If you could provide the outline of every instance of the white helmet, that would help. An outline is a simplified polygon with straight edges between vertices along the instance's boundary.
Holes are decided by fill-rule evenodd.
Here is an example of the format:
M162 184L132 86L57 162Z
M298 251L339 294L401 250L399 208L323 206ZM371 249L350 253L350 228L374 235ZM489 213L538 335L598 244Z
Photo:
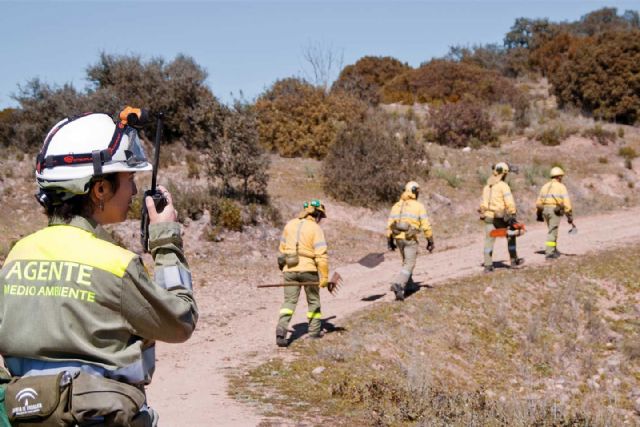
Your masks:
M508 173L510 170L509 165L505 162L499 162L493 166L493 172L495 175L499 175Z
M559 167L555 166L557 167L553 167L550 172L550 177L552 178L565 175L564 171Z
M120 114L121 119L116 126L109 115L102 113L89 113L65 119L57 123L47 134L41 152L37 155L36 176L39 188L75 194L85 194L89 191L88 185L92 177L118 172L151 171L152 166L147 159L135 128L127 124L127 117L131 120L131 113L140 116L141 111L129 107Z
M415 194L419 191L420 187L418 183L414 181L407 182L404 188L404 191L414 194Z

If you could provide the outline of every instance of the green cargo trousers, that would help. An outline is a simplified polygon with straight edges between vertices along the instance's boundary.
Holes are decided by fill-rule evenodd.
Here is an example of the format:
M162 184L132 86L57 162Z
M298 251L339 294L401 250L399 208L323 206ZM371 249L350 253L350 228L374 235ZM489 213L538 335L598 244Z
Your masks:
M492 258L493 250L496 238L490 236L490 232L498 228L506 228L509 226L503 218L488 218L484 218L485 226L484 260L484 267L491 267L493 264ZM507 237L508 252L512 260L517 258L516 237L512 236L513 237Z
M319 290L318 286L304 286L308 307L307 316L309 323L308 330L309 334L315 334L320 333L321 329L321 317L322 319ZM302 286L288 286L284 288L284 302L281 307L278 325L286 330L295 310L300 294ZM284 278L285 282L319 282L319 276L317 272L284 272Z
M557 250L557 244L558 230L559 226L562 216L555 214L555 206L546 205L543 209L543 217L548 227L548 230L545 247L545 256L553 255Z
M396 239L396 243L402 258L402 265L401 269L394 278L393 283L400 284L404 289L408 284L412 284L412 274L416 264L418 248L418 243L416 240Z

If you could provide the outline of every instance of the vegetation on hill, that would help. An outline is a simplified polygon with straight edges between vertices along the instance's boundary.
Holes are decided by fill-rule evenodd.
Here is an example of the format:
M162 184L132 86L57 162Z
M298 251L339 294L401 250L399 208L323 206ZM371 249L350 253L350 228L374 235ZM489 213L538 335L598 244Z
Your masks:
M381 100L381 91L384 85L398 75L403 73L411 69L411 67L392 57L383 57L365 56L354 63L345 67L340 74L332 87L331 91L345 91L372 105L378 105Z
M370 114L364 121L342 129L338 134L336 143L331 147L323 165L324 187L325 192L335 198L354 205L372 207L397 200L399 190L407 181L427 177L429 169L429 162L423 145L416 140L415 131L408 122L395 120L382 112Z
M323 158L334 143L338 130L362 119L367 107L365 103L350 95L340 91L327 94L324 89L297 78L287 78L276 82L258 98L255 105L261 142L268 149L286 157L300 157Z
M255 368L233 384L234 394L269 404L271 412L300 420L318 417L333 425L456 425L517 426L620 425L636 422L636 401L640 387L640 350L635 302L640 276L634 260L640 255L640 248L636 245L578 259L565 259L551 266L459 280L419 292L400 305L393 302L376 305L354 316L345 327L344 332L331 333L320 343L299 340L291 346L297 357L293 360L277 358Z

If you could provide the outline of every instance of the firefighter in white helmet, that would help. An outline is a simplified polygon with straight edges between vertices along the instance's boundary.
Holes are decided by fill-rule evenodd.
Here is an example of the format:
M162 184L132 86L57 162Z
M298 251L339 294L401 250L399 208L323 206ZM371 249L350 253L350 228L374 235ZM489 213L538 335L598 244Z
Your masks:
M492 272L494 268L492 258L495 241L495 237L491 237L491 232L497 228L507 228L514 225L517 221L516 216L517 212L515 202L509 186L505 181L510 169L508 164L504 162L499 162L492 167L492 175L487 179L487 183L483 189L482 199L479 210L481 220L485 221L484 272ZM525 259L517 257L516 237L509 235L507 241L511 267L515 267L523 263Z
M171 195L164 187L159 186L168 204L158 213L150 196L145 201L149 216L149 247L155 262L155 278L149 276L140 256L115 244L103 226L124 221L137 190L134 180L135 173L152 169L144 154L135 125L144 120L144 110L126 108L115 123L108 114L88 113L60 121L50 131L37 158L36 178L39 189L37 197L48 217L49 225L17 242L8 255L0 274L6 290L0 296L0 352L11 375L20 378L15 384L34 389L42 399L55 398L60 400L56 412L42 415L44 425L59 425L70 417L78 424L157 426L157 414L146 405L144 388L151 380L155 365L155 341L182 342L188 339L194 330L198 315L192 291L191 277L182 248L182 242ZM102 398L90 400L96 392Z
M402 301L405 297L405 292L411 292L417 290L417 285L413 282L412 275L416 263L418 247L418 235L422 232L427 241L426 249L431 252L435 249L433 238L432 228L424 205L418 201L420 186L416 181L410 181L405 186L399 201L393 205L389 215L386 231L389 249L394 250L398 248L402 258L402 267L399 273L394 277L391 288L395 295L396 300Z
M569 224L573 224L573 216L572 205L566 187L562 182L565 173L560 167L554 166L550 172L550 181L543 185L536 201L537 220L541 222L544 221L548 225L548 230L545 247L545 255L546 259L555 259L559 257L560 253L557 248L558 229L562 216L566 215Z

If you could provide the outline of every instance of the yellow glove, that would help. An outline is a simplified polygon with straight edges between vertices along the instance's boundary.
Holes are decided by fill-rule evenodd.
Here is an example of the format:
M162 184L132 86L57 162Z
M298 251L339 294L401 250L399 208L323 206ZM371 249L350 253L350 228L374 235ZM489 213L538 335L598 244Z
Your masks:
M328 263L325 261L327 260L323 260L317 263L318 273L320 278L319 280L319 284L320 288L324 288L328 286L329 282L329 268Z

